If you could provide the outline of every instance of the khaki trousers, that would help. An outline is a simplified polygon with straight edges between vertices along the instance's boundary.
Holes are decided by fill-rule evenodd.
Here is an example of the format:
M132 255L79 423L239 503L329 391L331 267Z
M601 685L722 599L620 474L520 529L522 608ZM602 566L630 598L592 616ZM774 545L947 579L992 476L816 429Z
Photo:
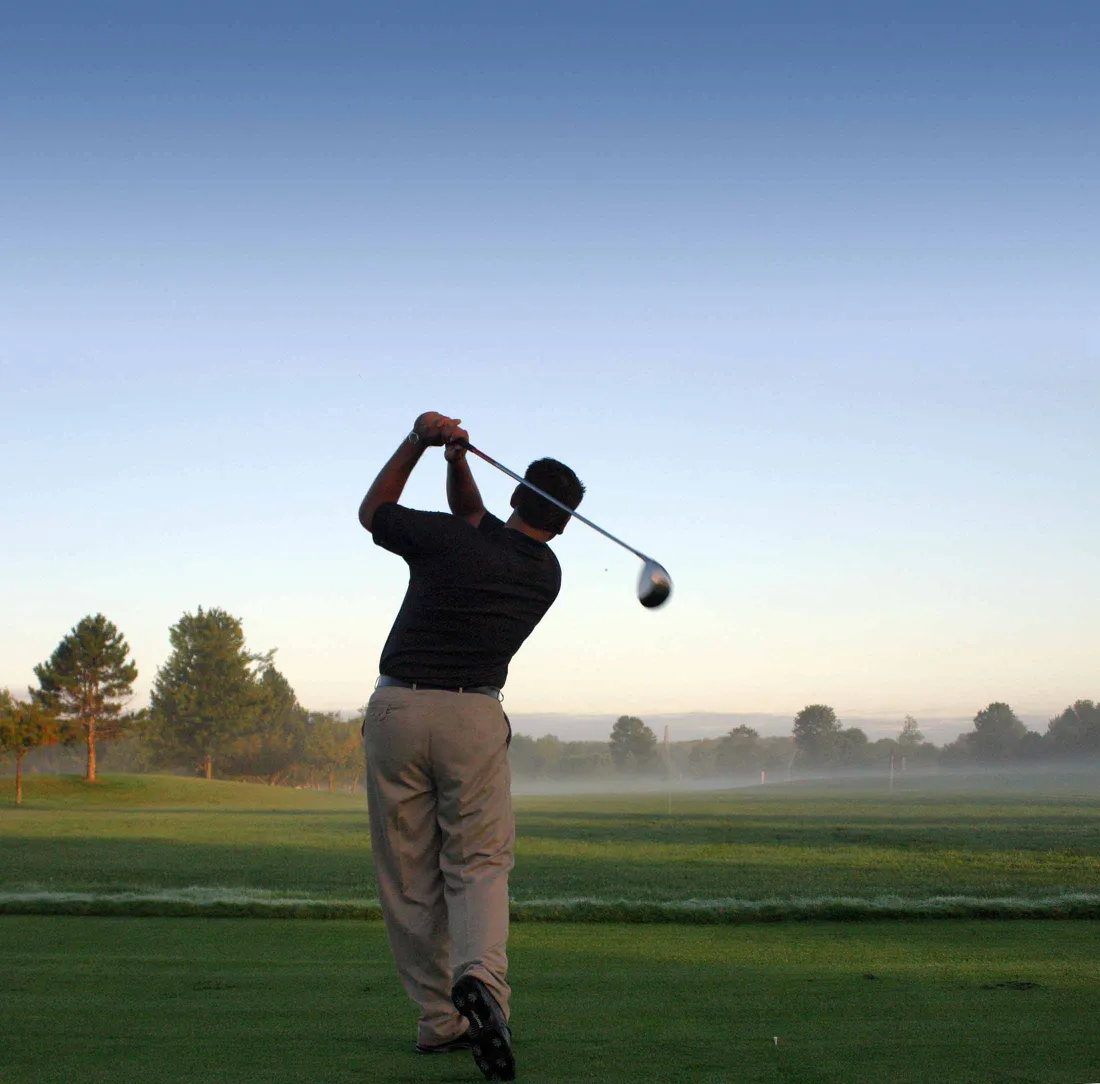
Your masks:
M499 701L481 694L390 687L376 688L368 704L364 726L371 839L380 901L391 948L404 988L421 1009L417 1041L431 1045L454 1038L467 1029L449 999L453 983L469 973L483 981L508 1017L510 989L507 983L508 875L513 866L514 832L508 756L509 725Z

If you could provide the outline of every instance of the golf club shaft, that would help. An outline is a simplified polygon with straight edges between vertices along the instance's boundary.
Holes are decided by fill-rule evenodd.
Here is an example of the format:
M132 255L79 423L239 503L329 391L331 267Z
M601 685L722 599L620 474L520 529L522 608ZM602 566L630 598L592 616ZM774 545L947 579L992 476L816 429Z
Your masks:
M463 439L456 439L454 443L477 456L569 514L645 561L652 559L634 548L544 491Z

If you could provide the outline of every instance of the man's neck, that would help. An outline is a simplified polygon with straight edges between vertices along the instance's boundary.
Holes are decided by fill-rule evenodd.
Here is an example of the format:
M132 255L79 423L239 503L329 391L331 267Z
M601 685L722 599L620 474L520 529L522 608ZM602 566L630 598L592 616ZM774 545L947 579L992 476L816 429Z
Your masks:
M556 534L533 527L525 522L516 511L513 511L505 526L543 543L548 543Z

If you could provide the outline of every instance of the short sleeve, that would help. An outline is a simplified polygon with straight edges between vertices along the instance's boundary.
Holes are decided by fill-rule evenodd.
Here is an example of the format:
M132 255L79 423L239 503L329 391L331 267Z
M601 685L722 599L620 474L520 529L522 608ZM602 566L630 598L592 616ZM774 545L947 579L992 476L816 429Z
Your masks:
M482 517L477 529L480 533L490 536L498 535L503 530L505 526L501 520L486 510Z
M387 503L378 507L374 512L371 531L375 544L406 559L421 558L443 551L446 547L453 528L454 517L448 514L410 509L395 503Z

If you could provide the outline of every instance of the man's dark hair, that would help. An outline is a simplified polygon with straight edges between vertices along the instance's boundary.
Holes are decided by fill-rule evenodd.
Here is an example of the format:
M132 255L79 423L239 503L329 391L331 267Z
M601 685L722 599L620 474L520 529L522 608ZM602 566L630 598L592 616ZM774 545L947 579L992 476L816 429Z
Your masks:
M530 463L524 478L573 509L580 504L585 492L585 487L574 472L567 466L552 458L544 458ZM569 518L568 514L523 485L516 490L515 509L523 520L530 526L557 534L563 530Z

